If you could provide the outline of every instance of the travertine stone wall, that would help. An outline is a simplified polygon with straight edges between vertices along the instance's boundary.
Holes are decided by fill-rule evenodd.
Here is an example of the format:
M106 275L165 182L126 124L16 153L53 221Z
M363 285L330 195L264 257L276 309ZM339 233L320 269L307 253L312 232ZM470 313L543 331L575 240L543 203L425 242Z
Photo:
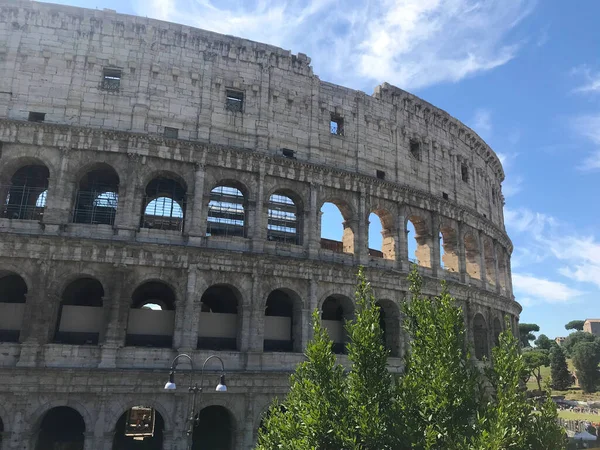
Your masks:
M0 278L16 273L27 285L24 319L17 342L0 342L0 389L1 449L34 449L42 417L54 406L71 406L85 420L85 449L111 449L117 418L133 405L153 406L165 420L164 449L183 449L187 393L162 391L170 361L179 351L189 353L198 366L213 352L223 358L228 374L229 393L209 392L217 372L209 371L201 406L222 405L232 416L234 449L252 449L262 414L273 397L285 395L289 374L304 356L298 351L310 338L310 313L333 295L351 314L356 267L364 265L385 313L391 371L401 371L405 339L401 331L399 308L407 293L408 241L414 238L426 295L438 294L442 278L462 305L471 342L479 351L489 351L506 314L514 330L521 308L513 297L510 270L511 242L503 228L502 166L493 151L472 131L445 112L404 91L384 83L371 95L321 81L312 71L309 58L268 45L140 17L19 0L0 0L0 192L2 209L16 170L34 164L48 168L49 178L43 213L34 220L0 218ZM162 282L174 292L175 327L171 347L151 348L127 345L127 324L135 289L147 281ZM68 284L82 277L94 278L103 286L102 323L98 345L72 345L55 342L61 299ZM214 351L197 349L201 297L211 286L227 286L237 295L237 349ZM113 224L74 223L74 209L82 176L99 166L112 168L118 177L118 201ZM176 179L185 191L183 230L169 231L140 227L147 185L161 176ZM244 196L244 237L207 235L208 208L213 187L235 185ZM294 352L263 351L267 297L280 288L294 300ZM274 192L285 192L297 206L297 243L276 242L267 238L269 199ZM344 241L339 252L321 244L321 206L326 202L336 203L344 216ZM368 216L373 211L383 220L383 257L368 251ZM121 69L120 90L102 90L103 69ZM228 88L244 94L243 111L234 113L225 108ZM331 115L343 119L344 135L330 133ZM28 122L29 112L46 113L44 123ZM178 128L178 140L163 137L165 127ZM416 236L407 233L407 221L414 223ZM295 151L294 158L283 157L283 148ZM418 146L419 155L411 155L411 143Z

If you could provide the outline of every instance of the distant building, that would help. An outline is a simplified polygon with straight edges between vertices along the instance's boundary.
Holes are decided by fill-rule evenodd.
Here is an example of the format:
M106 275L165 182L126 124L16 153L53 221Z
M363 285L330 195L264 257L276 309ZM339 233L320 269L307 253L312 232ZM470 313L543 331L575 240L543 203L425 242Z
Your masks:
M556 336L555 341L558 345L562 345L566 338L567 337L557 337Z
M584 323L583 331L586 332L590 333L596 336L600 336L600 319L586 319Z

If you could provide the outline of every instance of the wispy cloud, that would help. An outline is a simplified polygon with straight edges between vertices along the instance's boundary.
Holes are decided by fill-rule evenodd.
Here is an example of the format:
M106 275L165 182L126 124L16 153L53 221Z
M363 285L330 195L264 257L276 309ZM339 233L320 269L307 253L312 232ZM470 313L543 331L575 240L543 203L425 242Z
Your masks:
M581 85L574 89L574 92L579 93L600 93L600 72L594 72L586 65L577 67L572 70L572 74L577 77L583 80Z
M554 281L528 274L524 274L514 273L512 277L514 290L522 296L522 300L526 300L529 305L540 303L565 303L575 300L580 296L584 294L584 292L572 288L561 282Z
M476 110L474 117L471 122L473 130L484 137L488 137L492 130L491 110L482 108Z
M596 170L600 169L600 114L594 115L587 115L574 118L571 122L572 127L576 133L589 141L594 147L594 148L583 161L579 166L579 169L586 171Z
M507 176L506 180L503 182L502 191L505 197L509 198L514 196L521 192L523 188L524 178L521 176Z
M230 0L133 0L138 14L179 22L222 33L236 35L305 53L311 56L315 70L322 78L359 88L370 89L376 84L386 81L403 88L414 89L442 82L454 82L503 65L515 57L522 43L514 40L510 34L534 8L536 0L384 0L377 2L365 2L361 0L348 0L341 5L333 0L250 0L242 2Z

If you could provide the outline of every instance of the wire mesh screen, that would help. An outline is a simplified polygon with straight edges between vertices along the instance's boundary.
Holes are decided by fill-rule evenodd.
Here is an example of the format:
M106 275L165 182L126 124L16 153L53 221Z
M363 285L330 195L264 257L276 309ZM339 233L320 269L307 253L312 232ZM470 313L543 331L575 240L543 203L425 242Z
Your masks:
M24 186L7 185L1 187L2 191L7 193L2 210L2 217L5 218L23 220L42 220L46 204L47 190L40 191L41 188Z
M299 244L298 228L297 209L292 199L286 196L278 194L273 194L270 198L268 212L268 222L267 239L271 241L281 242L293 244Z
M177 231L183 231L184 219L184 212L185 204L182 205L171 198L165 196L152 199L147 197L145 199L145 208L141 228Z
M118 201L118 196L117 192L104 190L100 188L89 190L78 190L76 198L76 204L73 221L74 223L93 224L101 224L114 225L114 221L116 213Z
M245 210L244 206L245 200L243 194L236 188L224 186L218 186L211 191L208 212L207 236L232 236L245 237L246 233L245 222Z

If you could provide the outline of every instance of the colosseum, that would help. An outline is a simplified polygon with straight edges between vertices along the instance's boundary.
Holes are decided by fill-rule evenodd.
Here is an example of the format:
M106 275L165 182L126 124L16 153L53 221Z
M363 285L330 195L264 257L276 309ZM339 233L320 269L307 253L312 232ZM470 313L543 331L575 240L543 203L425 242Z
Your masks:
M473 350L479 360L489 352L508 317L514 331L521 310L512 293L510 262L512 244L504 229L502 183L505 175L498 157L477 134L444 111L388 83L376 86L372 95L320 80L312 71L309 57L265 44L165 22L104 11L37 3L29 0L0 0L0 425L1 449L184 449L251 449L264 411L275 396L283 396L311 332L310 315L318 307L342 364L345 360L343 321L353 316L355 274L363 265L381 306L390 371L401 371L405 342L399 307L408 290L406 276L414 261L423 275L425 294L436 295L443 279L463 308ZM195 363L192 373L188 359L179 359L175 376L179 389L164 390L172 360L182 352ZM188 386L200 383L196 412L199 420L188 437L191 396ZM324 222L322 209L333 204L344 219L335 224ZM372 221L381 222L380 248L369 248ZM339 226L339 240L322 237L325 226ZM226 388L215 389L224 370Z

